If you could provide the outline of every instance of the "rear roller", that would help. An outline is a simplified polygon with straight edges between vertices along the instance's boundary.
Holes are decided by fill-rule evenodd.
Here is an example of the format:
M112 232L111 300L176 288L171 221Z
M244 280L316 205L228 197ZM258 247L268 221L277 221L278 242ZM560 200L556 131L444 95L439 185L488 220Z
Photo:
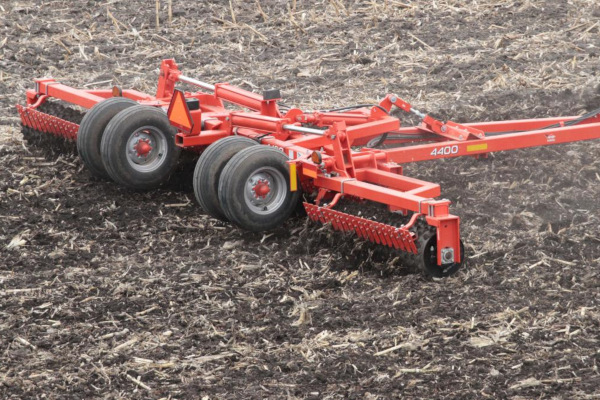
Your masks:
M120 112L127 108L137 105L138 103L133 100L122 97L113 97L105 100L95 105L83 118L77 134L77 151L83 163L91 173L93 175L100 178L109 179L110 177L104 165L100 151L102 139L105 129L113 117Z
M175 138L176 130L170 126L167 116L160 108L138 105L126 109L118 113L109 123L104 133L101 144L101 150L102 160L110 177L116 182L124 186L138 190L146 190L153 189L167 182L171 174L177 165L180 152L180 148L175 145Z
M223 170L232 157L240 151L247 148L258 144L257 142L248 138L239 136L231 136L219 140L212 144L203 152L199 158L194 172L193 185L195 196L199 204L207 214L222 221L226 221L227 219L219 201L218 192L220 176Z
M352 232L362 239L378 244L382 248L392 248L394 253L389 253L390 260L397 259L403 267L410 271L418 271L426 276L440 278L449 276L457 272L462 266L464 262L464 245L460 242L461 260L458 264L454 262L454 252L447 250L442 250L442 256L445 260L439 266L437 262L437 237L435 228L427 224L426 220L421 218L414 221L409 215L389 224L384 222L387 218L381 214L382 209L375 207L366 208L364 204L354 206L347 203L341 207L344 212L308 203L303 203L310 220L330 225L332 229L345 232ZM347 213L356 207L365 214L372 216L369 219Z
M289 191L289 168L287 164L288 158L285 154L273 148L264 146L254 146L241 151L233 157L225 167L220 178L218 194L221 205L226 217L233 223L246 230L258 232L272 229L282 224L294 211L299 198L299 191Z
M39 149L47 156L53 157L60 153L77 154L75 142L80 124L84 114L79 111L67 106L62 103L54 101L46 101L36 108L17 105L17 108L21 117L23 138L30 145Z

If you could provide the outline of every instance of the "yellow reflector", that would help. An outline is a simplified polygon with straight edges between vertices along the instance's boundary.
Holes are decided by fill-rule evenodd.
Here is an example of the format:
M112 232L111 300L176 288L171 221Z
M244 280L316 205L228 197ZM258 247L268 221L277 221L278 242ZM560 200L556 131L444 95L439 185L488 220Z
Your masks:
M122 89L118 86L113 86L112 91L112 96L115 97L122 97Z
M467 147L467 152L472 152L476 151L487 150L488 148L488 144L486 143L481 143L483 144L469 145Z
M193 126L193 122L186 102L185 97L183 92L179 90L175 90L173 97L169 106L169 109L167 114L170 122L175 126L179 128L187 131L191 131Z
M292 192L297 191L297 167L295 163L291 163L290 165L289 163L290 183L290 189Z

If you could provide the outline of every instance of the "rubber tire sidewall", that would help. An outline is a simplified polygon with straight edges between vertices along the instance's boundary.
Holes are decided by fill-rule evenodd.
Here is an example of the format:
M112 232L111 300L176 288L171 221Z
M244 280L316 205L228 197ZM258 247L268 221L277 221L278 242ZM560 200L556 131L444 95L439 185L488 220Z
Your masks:
M257 142L249 138L241 136L231 136L216 141L206 148L199 158L194 171L193 182L194 193L198 203L207 214L222 221L228 220L221 206L218 195L219 182L221 174L229 160L239 152L251 146L258 145Z
M103 136L101 147L101 153L104 164L109 175L115 182L129 188L137 190L148 190L156 188L167 182L171 174L176 167L181 150L175 143L175 136L177 132L170 124L167 116L161 109L149 106L138 105L124 110L117 114L109 123ZM137 171L129 163L125 149L132 133L144 126L153 126L165 136L167 146L165 159L157 169L147 172Z
M84 116L82 120L78 131L76 143L79 156L86 168L90 171L92 175L99 178L111 179L104 165L101 154L101 145L102 139L105 129L113 117L120 112L132 106L139 105L135 100L122 97L113 97L102 101L93 106Z
M285 222L295 210L300 194L299 190L293 192L289 190L289 167L286 162L290 159L283 153L271 147L263 146L254 146L238 152L227 164L222 172L219 184L219 199L223 210L226 216L231 222L244 229L255 232L272 230ZM286 197L278 212L266 215L255 214L247 205L244 198L245 185L250 175L260 167L273 167L283 174L286 184Z

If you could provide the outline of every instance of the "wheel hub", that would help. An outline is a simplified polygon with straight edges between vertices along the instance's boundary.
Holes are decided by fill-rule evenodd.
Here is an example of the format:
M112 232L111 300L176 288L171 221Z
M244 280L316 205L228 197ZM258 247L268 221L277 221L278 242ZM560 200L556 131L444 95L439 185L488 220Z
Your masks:
M147 157L152 150L153 149L151 143L152 142L148 139L139 139L135 145L134 148L136 151L138 157Z
M165 159L164 154L168 148L166 136L161 130L153 126L144 126L137 129L132 133L127 142L127 158L131 167L140 172L150 172L160 167Z
M254 171L248 178L245 185L244 194L245 202L254 213L266 215L276 212L285 200L287 187L284 176L278 171L271 167L261 167Z
M445 248L441 249L441 254L442 264L452 264L454 261L454 250L451 248Z
M252 189L254 192L256 198L260 198L264 199L269 194L270 190L270 184L268 180L266 179L259 179L256 183Z

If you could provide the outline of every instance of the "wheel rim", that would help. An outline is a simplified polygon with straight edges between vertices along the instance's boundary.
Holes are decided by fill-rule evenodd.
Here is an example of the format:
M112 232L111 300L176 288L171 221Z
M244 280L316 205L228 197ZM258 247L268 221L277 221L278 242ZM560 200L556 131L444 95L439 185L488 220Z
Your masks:
M285 202L287 191L287 186L285 176L278 170L271 167L263 167L254 171L245 182L244 195L244 199L246 204L251 211L257 214L264 215L275 213Z
M133 131L127 142L126 154L130 166L135 170L141 172L151 172L159 168L166 159L168 148L166 137L161 130L153 126L145 126Z

